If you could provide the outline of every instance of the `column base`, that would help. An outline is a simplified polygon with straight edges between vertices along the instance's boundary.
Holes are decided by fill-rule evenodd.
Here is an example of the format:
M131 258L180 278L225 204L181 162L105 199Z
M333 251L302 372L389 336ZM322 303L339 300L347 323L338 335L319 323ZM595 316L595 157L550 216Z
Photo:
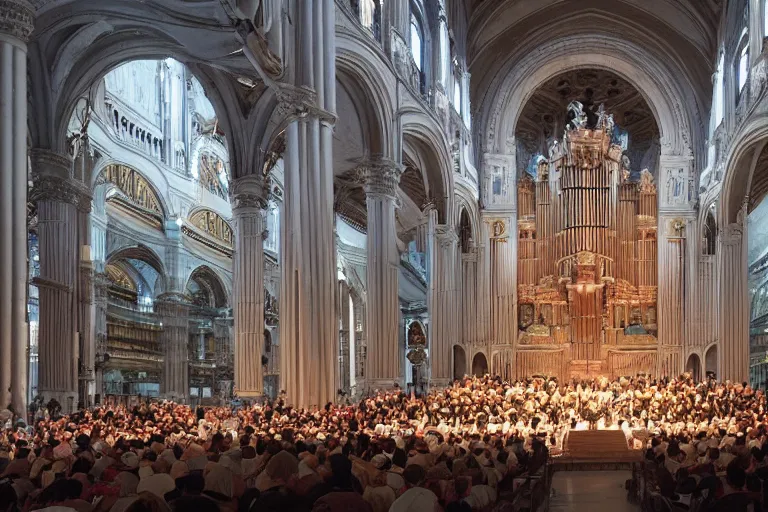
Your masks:
M78 401L78 391L62 391L40 390L39 395L43 397L43 407L45 408L51 400L55 400L61 405L60 414L71 414L77 411Z

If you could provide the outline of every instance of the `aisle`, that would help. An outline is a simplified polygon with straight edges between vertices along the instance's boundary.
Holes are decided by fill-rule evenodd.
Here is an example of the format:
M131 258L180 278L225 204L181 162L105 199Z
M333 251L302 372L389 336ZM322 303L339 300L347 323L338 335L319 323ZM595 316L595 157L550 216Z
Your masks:
M629 503L626 498L625 481L631 477L631 471L561 471L554 474L552 488L554 493L550 502L550 512L582 512L599 511L622 512L639 512L640 507Z

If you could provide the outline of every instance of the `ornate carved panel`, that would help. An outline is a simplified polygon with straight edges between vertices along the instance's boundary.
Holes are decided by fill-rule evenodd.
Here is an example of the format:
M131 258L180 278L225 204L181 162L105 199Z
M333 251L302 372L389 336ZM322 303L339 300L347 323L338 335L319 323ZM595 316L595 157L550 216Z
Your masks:
M225 165L223 161L216 156L209 153L202 153L200 157L199 174L198 178L201 186L216 195L224 199L228 198L227 192L222 183L219 174L225 171Z
M150 184L139 172L128 166L120 164L113 164L106 167L103 172L104 181L114 184L120 193L108 198L108 201L115 201L127 208L129 212L143 219L158 228L162 227L163 212L159 198Z
M108 278L112 284L121 288L135 292L137 291L136 285L128 274L124 270L117 266L112 264L109 264L104 268Z
M195 211L189 218L189 222L198 230L228 247L234 247L234 242L233 233L232 229L226 220L213 211L208 209L203 209Z

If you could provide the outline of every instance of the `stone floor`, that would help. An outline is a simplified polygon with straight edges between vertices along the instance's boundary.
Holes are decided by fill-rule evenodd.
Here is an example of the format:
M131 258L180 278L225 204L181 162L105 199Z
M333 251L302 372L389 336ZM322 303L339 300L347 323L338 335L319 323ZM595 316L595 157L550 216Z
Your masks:
M550 512L639 512L640 507L629 503L626 498L625 481L631 477L631 471L563 471L555 473L552 484L552 493L550 503Z

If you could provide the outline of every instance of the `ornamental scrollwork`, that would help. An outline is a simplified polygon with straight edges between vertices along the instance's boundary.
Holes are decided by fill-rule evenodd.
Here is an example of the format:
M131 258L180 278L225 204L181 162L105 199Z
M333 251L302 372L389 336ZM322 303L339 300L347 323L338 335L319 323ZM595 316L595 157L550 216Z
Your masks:
M19 39L24 42L28 41L30 35L34 29L34 7L26 0L0 0L0 32L9 34Z
M234 246L234 241L232 229L228 223L219 215L215 212L207 209L202 209L192 214L189 219L190 223L204 233L230 246Z
M161 203L148 181L136 170L128 166L120 164L113 164L108 166L104 169L103 174L105 181L114 185L122 192L131 203L153 213L162 214Z
M380 159L367 161L362 163L356 171L356 177L359 182L363 184L365 192L369 196L384 196L394 198L397 192L400 179L403 172L403 167L392 160Z

